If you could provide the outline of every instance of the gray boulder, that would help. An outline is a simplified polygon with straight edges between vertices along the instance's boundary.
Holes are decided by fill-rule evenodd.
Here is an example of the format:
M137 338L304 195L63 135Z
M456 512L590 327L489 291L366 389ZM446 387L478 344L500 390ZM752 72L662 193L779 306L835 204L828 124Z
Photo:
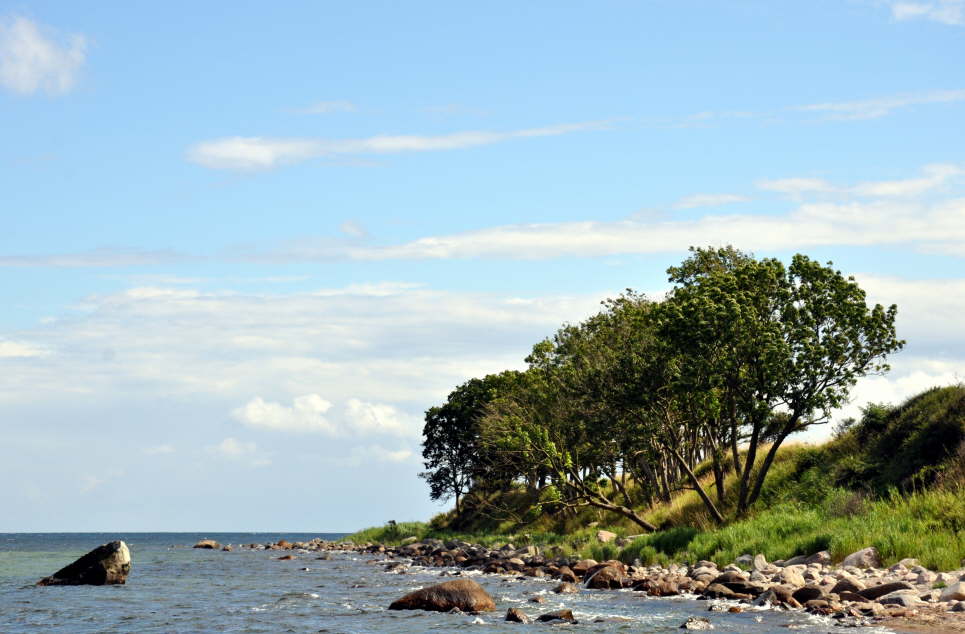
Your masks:
M939 599L944 602L954 600L965 601L965 581L960 581L942 589L942 592Z
M128 546L122 541L113 541L96 548L69 565L59 570L52 575L39 580L37 585L41 586L60 585L105 585L124 584L130 572L132 562Z
M881 558L879 553L875 547L871 546L855 552L847 556L842 563L842 567L871 568L877 568L881 566Z

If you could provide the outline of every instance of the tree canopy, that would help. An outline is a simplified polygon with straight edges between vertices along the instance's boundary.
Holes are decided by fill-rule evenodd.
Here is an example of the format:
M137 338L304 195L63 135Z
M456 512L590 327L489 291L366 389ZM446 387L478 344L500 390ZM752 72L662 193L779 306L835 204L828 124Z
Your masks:
M846 403L850 389L861 376L888 371L885 357L903 347L894 330L896 307L868 306L865 294L852 277L800 254L786 265L774 258L759 259L731 247L691 249L691 256L667 272L673 287L662 301L654 302L632 291L604 302L602 311L579 324L562 326L555 335L533 346L525 373L503 373L469 381L455 390L443 406L431 408L426 415L424 454L432 499L459 496L490 481L517 479L540 491L540 504L562 509L585 504L621 514L647 530L656 529L642 518L641 510L679 488L694 488L716 522L745 514L756 501L779 447L792 434L827 421L833 411ZM709 463L714 478L708 491L697 474L700 463ZM725 487L729 470L737 475L734 492Z

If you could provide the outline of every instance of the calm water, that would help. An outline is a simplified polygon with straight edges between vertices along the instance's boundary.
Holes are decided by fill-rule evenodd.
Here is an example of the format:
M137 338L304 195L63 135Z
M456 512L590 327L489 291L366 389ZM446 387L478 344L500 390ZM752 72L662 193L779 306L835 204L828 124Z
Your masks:
M209 537L225 544L267 543L283 537L291 541L306 541L314 537L337 538L330 534L198 534L192 533L76 534L0 534L0 632L187 632L210 631L264 632L440 632L479 628L489 631L543 630L549 626L502 623L507 607L520 607L532 616L559 608L571 608L582 623L576 629L597 632L680 632L679 625L689 616L708 616L716 626L714 632L855 632L830 626L831 622L800 614L760 611L732 614L707 612L707 602L678 598L650 599L633 592L585 591L578 595L555 595L548 591L555 583L530 579L518 581L496 576L474 576L496 600L498 611L480 617L420 612L389 612L385 608L392 600L413 589L443 580L438 569L412 569L404 574L386 573L367 556L333 552L329 560L315 559L322 553L302 554L294 561L278 561L279 551L208 551L189 548L199 539ZM125 586L34 587L35 583L98 545L122 538L132 550L133 568ZM596 617L624 617L631 621L618 623L589 623ZM541 605L527 602L533 594L542 594L547 601ZM885 631L866 628L861 632Z

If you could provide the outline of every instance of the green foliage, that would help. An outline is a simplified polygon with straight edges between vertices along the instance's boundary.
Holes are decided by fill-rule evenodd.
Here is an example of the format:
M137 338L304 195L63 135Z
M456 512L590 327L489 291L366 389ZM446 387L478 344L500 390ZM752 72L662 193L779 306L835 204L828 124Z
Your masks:
M431 531L428 524L421 522L402 522L396 523L392 522L383 526L366 528L346 537L344 541L350 541L356 544L372 543L391 544L397 544L408 537L414 536L421 540Z
M843 457L836 469L835 478L839 485L882 493L892 486L907 490L929 485L937 479L948 462L965 442L965 385L931 388L896 407L876 404L865 408L862 419L834 441L852 452Z
M520 378L519 372L507 371L499 374L488 375L482 379L471 379L451 392L443 405L431 408L426 412L423 433L423 455L426 471L420 474L430 486L430 496L432 500L456 498L457 515L461 509L460 497L476 486L501 480L511 480L517 472L505 473L501 468L506 466L481 445L479 423L488 405L502 393L508 391Z

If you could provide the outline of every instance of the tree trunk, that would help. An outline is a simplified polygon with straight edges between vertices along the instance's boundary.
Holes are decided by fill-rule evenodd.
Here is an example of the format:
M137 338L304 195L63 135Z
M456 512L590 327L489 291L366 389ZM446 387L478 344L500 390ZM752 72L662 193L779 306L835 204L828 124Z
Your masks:
M698 479L695 475L690 467L686 462L684 458L675 447L669 447L671 454L675 456L678 462L690 480L698 494L715 521L719 524L723 524L725 520L713 502L702 488Z

